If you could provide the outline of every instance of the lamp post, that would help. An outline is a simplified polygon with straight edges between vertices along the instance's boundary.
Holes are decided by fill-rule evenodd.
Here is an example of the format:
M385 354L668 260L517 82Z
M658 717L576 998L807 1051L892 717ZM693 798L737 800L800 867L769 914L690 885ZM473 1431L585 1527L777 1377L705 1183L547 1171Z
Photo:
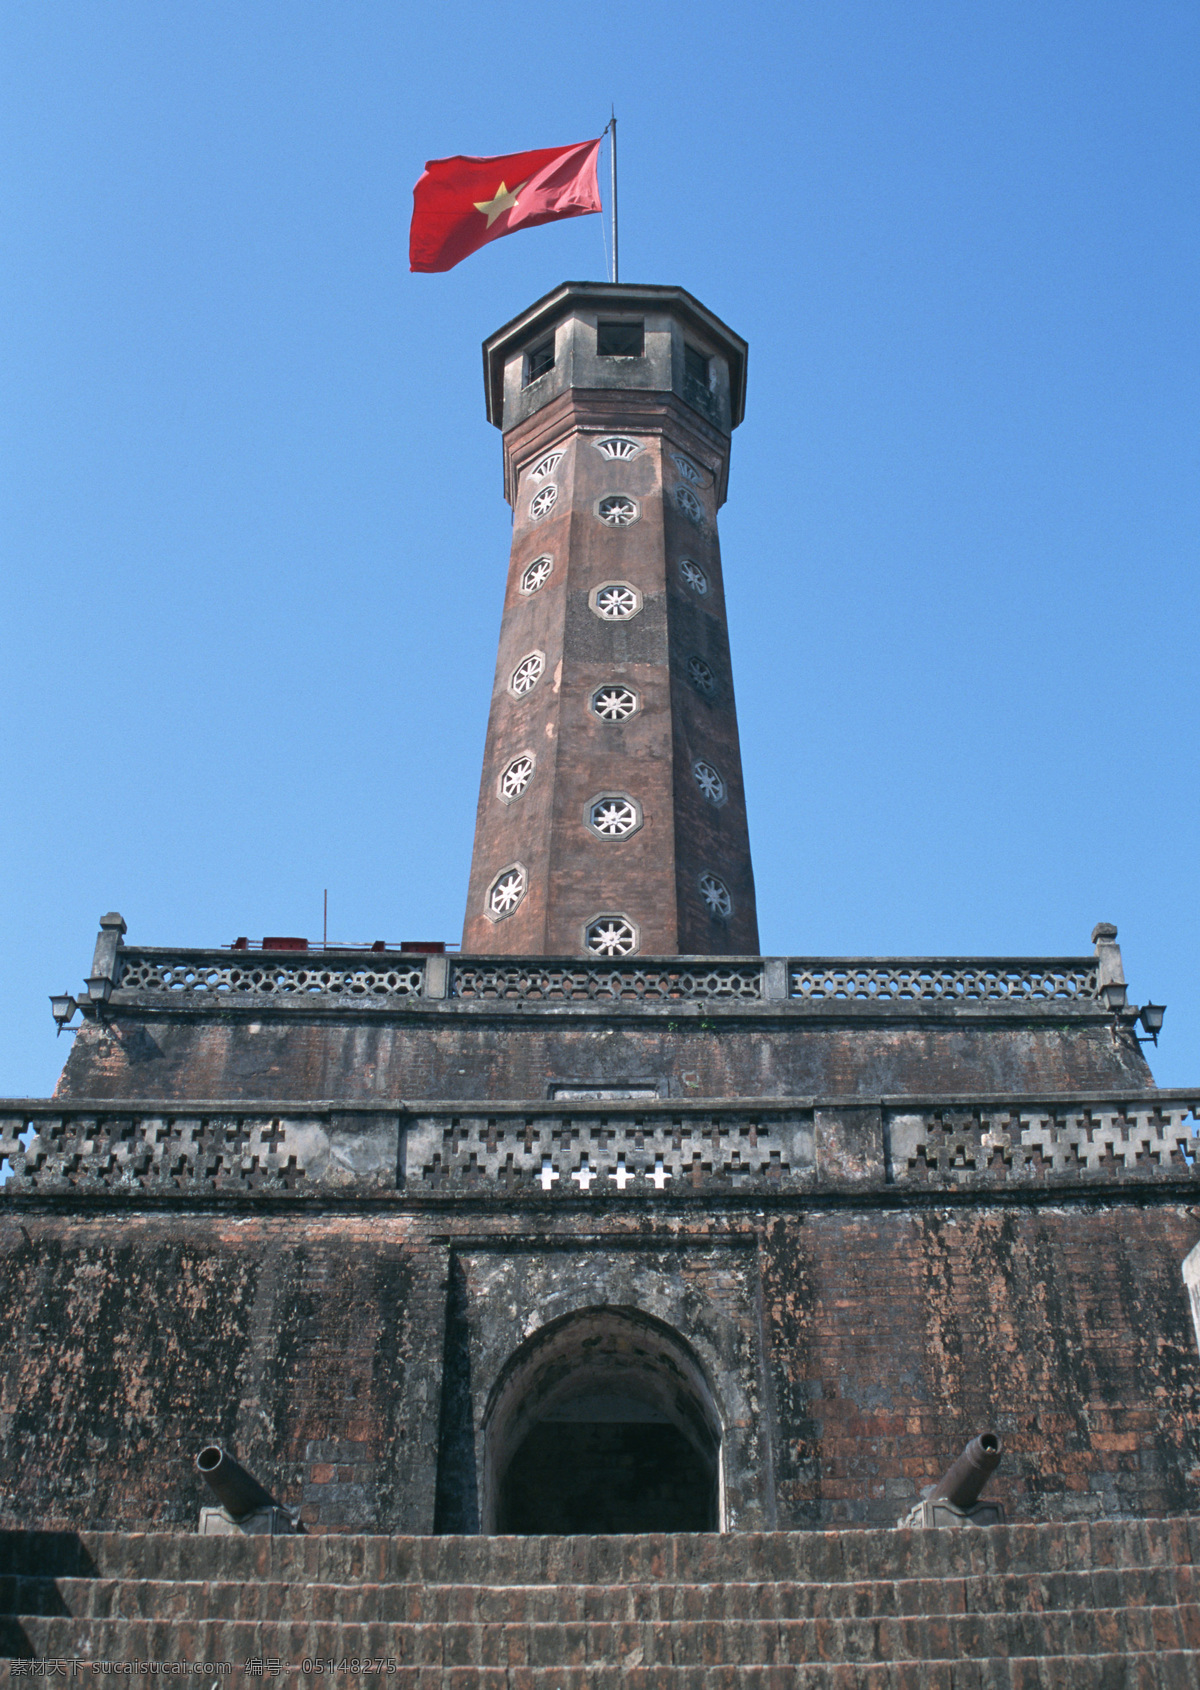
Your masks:
M71 994L52 994L50 998L52 1013L57 1028L56 1037L58 1037L71 1020L79 1007L77 1001Z
M1158 1034L1162 1027L1165 1014L1165 1005L1156 1005L1152 1003L1148 1003L1142 1007L1138 1019L1149 1037L1157 1047ZM1139 1037L1139 1042L1149 1042Z
M1111 980L1100 987L1100 992L1104 999L1106 1006L1116 1014L1125 1008L1127 1000L1127 987L1124 981Z

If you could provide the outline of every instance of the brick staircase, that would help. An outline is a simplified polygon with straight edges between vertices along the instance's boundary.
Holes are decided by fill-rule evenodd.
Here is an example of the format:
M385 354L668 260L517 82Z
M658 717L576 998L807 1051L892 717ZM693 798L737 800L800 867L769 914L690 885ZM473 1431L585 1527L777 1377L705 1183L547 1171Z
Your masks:
M209 1537L182 1534L0 1533L0 1679L23 1682L34 1658L80 1662L79 1680L101 1678L89 1662L234 1662L231 1679L311 1685L347 1681L354 1668L304 1672L305 1662L384 1662L368 1679L406 1690L889 1690L1073 1690L1077 1687L1200 1686L1200 1517L997 1527L970 1531L887 1531L567 1538Z

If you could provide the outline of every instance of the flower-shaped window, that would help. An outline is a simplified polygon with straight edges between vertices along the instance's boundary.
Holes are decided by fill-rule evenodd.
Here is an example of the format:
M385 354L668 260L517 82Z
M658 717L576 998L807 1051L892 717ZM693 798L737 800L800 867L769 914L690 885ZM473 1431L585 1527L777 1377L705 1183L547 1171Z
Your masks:
M699 524L703 519L703 510L699 501L689 487L681 485L675 489L675 501L681 512L693 522Z
M638 949L639 939L636 927L623 914L605 914L597 917L586 926L584 936L585 948L589 953L600 956L613 957L633 954Z
M549 578L553 568L553 560L550 555L545 554L531 562L521 575L519 589L522 594L530 595L540 590Z
M486 899L485 912L491 920L501 920L513 913L525 896L528 885L527 873L523 864L515 863L503 870L494 880L489 888Z
M529 511L530 518L535 521L542 519L551 511L557 501L558 489L556 485L552 483L542 487L530 502Z
M637 502L629 496L622 494L612 494L600 498L596 504L596 513L603 523L612 527L627 526L637 521L640 513Z
M688 587L700 596L706 596L708 589L708 579L704 570L692 559L685 557L679 561L679 570L681 578Z
M523 658L514 670L509 683L509 691L518 698L528 695L537 684L543 674L545 666L545 654L540 651L534 651Z
M643 606L643 597L640 591L628 582L608 582L594 589L589 596L589 604L594 614L603 620L618 621L631 619L639 613Z
M535 758L531 753L525 753L518 757L507 767L499 778L498 787L499 796L506 802L510 802L522 795L528 786L534 772Z
M609 684L597 689L591 697L590 706L593 713L603 721L612 723L624 721L634 714L638 707L638 697L630 688L616 684Z
M588 828L600 839L623 839L636 832L642 826L642 813L639 805L627 794L601 794L588 805L586 819Z
M722 919L730 917L732 910L732 900L727 887L719 878L706 871L699 876L699 885L704 902L710 913Z
M726 783L718 771L711 765L706 762L698 760L692 764L693 774L703 796L711 803L718 806L724 803L727 795Z
M704 695L711 696L715 691L716 679L709 665L697 655L691 655L687 661L687 676L691 684Z

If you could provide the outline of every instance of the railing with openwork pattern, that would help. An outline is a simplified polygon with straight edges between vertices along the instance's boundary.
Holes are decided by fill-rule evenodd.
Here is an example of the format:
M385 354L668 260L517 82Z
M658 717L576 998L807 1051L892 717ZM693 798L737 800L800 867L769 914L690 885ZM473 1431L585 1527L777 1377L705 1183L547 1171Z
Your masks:
M789 963L789 997L810 1002L829 1001L885 1003L923 1002L958 1003L1094 1002L1099 996L1099 972L1096 958L1036 959L865 959L792 959Z
M1106 1098L888 1100L579 1101L546 1103L292 1104L250 1108L236 1102L150 1103L0 1101L0 1203L6 1199L198 1200L443 1201L482 1199L660 1204L698 1196L816 1199L823 1194L955 1195L1112 1190L1115 1186L1193 1190L1200 1180L1195 1153L1200 1122L1200 1093L1162 1091Z
M466 1003L639 1005L693 1003L732 1006L757 1004L976 1007L997 1005L1102 1008L1096 958L649 958L611 959L517 958L400 954L183 951L122 946L115 954L113 993L116 1004L189 1005L271 999L277 1003L402 1007L424 998Z
M367 962L359 952L349 959L321 953L248 953L245 960L232 961L230 953L170 952L124 948L118 953L119 969L116 985L121 992L185 998L254 996L295 997L331 996L358 999L417 996L424 986L424 958L400 957Z
M755 962L729 964L709 959L690 959L681 962L535 961L484 958L455 958L451 976L451 993L455 998L492 1001L549 1002L587 1001L600 1002L695 1001L753 1002L764 998L762 964Z

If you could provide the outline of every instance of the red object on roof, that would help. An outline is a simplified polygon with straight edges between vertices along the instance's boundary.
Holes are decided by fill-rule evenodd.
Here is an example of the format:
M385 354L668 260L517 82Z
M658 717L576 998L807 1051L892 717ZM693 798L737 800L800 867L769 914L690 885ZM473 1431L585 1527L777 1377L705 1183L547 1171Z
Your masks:
M433 954L444 954L446 949L446 942L416 942L401 942L400 949L401 953Z
M264 937L262 945L263 950L302 951L308 951L308 942L306 938L289 937Z
M231 949L237 951L246 951L249 947L248 937L240 936L232 944Z

